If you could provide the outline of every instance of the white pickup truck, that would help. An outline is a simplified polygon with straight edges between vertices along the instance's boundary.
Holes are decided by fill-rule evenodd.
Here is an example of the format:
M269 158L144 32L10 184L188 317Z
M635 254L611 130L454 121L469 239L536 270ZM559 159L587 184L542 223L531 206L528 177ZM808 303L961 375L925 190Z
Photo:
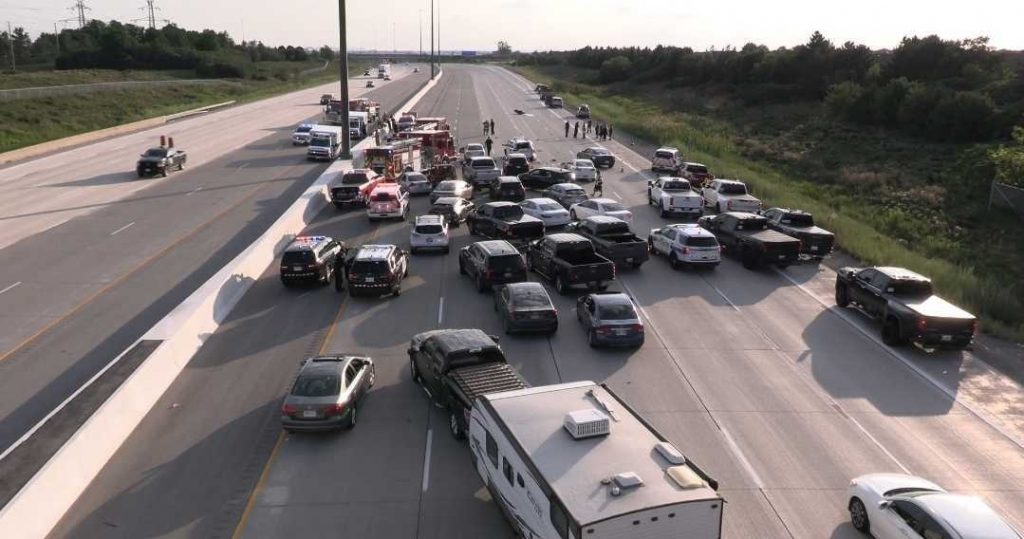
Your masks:
M729 211L755 213L760 212L762 205L761 201L748 193L747 186L742 182L737 180L715 179L702 189L705 206L713 208L719 213Z
M661 217L668 217L674 214L681 214L687 217L698 218L703 214L703 203L702 196L693 190L689 181L683 178L675 177L660 177L648 182L648 204L658 208Z

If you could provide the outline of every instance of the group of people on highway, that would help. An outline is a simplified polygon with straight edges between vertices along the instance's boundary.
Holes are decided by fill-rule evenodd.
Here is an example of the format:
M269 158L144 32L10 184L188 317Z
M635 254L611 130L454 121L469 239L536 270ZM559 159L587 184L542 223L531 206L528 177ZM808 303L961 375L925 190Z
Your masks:
M590 119L583 122L577 121L572 124L567 119L564 124L565 133L565 137L568 138L571 126L573 133L573 138L578 138L581 133L581 125L582 127L582 138L586 138L588 133L595 133L598 140L607 140L612 137L613 129L611 124L600 123L595 126Z

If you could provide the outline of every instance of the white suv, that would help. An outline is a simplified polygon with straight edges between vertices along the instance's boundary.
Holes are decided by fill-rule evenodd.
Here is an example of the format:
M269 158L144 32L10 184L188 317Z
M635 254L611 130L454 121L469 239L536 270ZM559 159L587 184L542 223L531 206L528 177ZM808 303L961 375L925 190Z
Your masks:
M677 173L683 164L683 159L679 149L672 147L663 147L656 150L651 160L651 169L653 172L666 171L672 173Z
M505 148L505 154L509 154L516 153L525 155L529 161L534 161L536 157L536 153L532 141L522 138L515 138L509 140L504 144Z
M721 262L721 247L715 236L695 223L688 224L675 224L651 230L648 239L649 252L653 255L666 255L673 270L683 266L704 267L715 267Z
M464 166L464 179L474 185L488 184L493 180L499 177L501 172L491 157L483 156L478 157L472 157L467 166Z
M729 211L757 213L761 210L761 201L749 194L746 184L737 180L716 179L701 190L705 206L715 209L718 213Z
M442 216L429 214L416 217L414 225L410 233L410 252L414 254L425 249L438 249L447 254L450 250L450 237L448 223Z

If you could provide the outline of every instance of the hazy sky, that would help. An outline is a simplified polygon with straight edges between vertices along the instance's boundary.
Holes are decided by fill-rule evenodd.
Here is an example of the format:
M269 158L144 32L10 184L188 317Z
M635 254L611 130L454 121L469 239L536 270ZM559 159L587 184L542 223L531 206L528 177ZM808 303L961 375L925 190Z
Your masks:
M692 2L674 0L435 0L440 17L442 48L457 50L492 50L499 39L507 40L516 50L572 49L588 45L679 45L701 50L754 42L774 47L801 44L816 29L834 42L854 41L875 48L893 48L903 36L936 34L949 39L988 35L996 48L1024 49L1024 0L860 0L855 2L832 0L719 0ZM337 0L156 0L158 15L188 29L210 28L227 31L237 39L261 40L268 44L337 45ZM422 10L425 49L429 49L429 0L348 0L349 46L353 48L419 49L419 21ZM0 0L0 24L23 26L34 36L43 31L52 32L55 21L74 16L72 0ZM144 16L145 0L86 0L91 18L126 21Z

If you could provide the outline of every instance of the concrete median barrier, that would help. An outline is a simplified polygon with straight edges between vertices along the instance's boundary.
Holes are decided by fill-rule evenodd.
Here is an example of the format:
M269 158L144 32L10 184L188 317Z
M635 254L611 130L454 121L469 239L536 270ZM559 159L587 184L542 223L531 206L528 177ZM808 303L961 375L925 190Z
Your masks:
M46 537L169 387L210 335L214 333L249 288L277 258L292 238L301 233L328 204L326 189L331 179L342 170L359 161L362 151L372 144L373 137L368 137L353 148L353 161L336 161L297 199L263 235L198 289L143 336L139 342L159 343L144 361L0 511L0 537L13 539ZM403 110L414 106L440 79L440 75L429 82L397 110Z

